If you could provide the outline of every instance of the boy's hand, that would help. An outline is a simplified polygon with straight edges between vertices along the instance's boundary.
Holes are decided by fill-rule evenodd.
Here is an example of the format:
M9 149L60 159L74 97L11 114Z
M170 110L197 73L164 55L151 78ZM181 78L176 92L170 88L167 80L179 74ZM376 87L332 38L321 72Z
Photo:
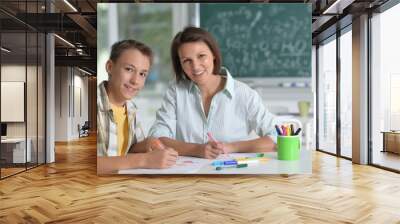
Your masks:
M164 149L167 147L157 138L153 138L151 137L147 139L146 150L146 152L150 152L156 149Z
M174 165L175 165L176 161L178 157L178 153L176 151L171 148L166 148L164 149L155 149L151 151L146 153L146 161L145 168L159 169L168 168Z

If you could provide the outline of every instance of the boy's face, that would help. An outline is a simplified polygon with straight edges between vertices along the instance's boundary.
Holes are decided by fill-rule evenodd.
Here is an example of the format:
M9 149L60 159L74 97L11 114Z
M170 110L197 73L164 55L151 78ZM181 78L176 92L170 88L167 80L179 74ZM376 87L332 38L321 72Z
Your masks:
M109 84L113 92L112 94L119 100L129 100L136 96L140 90L144 87L145 81L149 71L150 67L150 62L149 58L136 49L127 49L129 50L124 50L116 61L109 60L106 65L107 72L110 76L109 80Z

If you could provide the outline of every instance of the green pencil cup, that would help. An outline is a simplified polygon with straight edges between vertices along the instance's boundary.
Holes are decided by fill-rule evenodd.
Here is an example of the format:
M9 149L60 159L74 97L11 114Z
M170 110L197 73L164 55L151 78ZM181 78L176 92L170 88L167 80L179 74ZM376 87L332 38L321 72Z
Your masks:
M277 142L278 154L278 160L298 160L300 156L300 138L297 134L296 136L278 136Z

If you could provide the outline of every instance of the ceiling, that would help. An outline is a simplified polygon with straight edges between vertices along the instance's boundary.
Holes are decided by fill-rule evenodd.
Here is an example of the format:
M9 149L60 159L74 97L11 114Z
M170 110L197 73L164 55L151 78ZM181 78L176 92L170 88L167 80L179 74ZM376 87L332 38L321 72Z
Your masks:
M54 32L59 36L55 38L55 43L56 65L69 65L78 66L87 70L94 74L96 73L96 39L97 23L96 4L99 2L180 2L178 1L159 0L149 1L127 1L78 0L1 0L0 5L0 22L2 33L8 33L1 38L10 43L14 42L13 46L8 46L16 49L20 46L24 46L25 40L17 37L17 33L23 31L27 28L32 31L49 32ZM232 1L230 2L299 3L311 3L313 12L312 21L313 43L335 31L336 28L332 30L338 20L347 21L344 19L347 15L349 23L351 23L351 17L360 13L377 7L388 0L338 0L334 1L322 0L255 0L242 1ZM37 43L31 43L23 54L33 52ZM208 0L200 2L226 2L226 0ZM345 26L347 22L342 22L340 26ZM51 7L53 13L48 13ZM193 1L179 1L182 2L195 2Z
M28 32L52 32L56 34L55 41L55 60L56 66L78 66L92 74L96 74L96 34L97 30L96 13L96 7L97 1L93 0L71 0L67 1L71 6L62 0L41 1L33 0L1 0L0 5L0 21L2 33L2 45L14 50L6 56L8 57L3 57L3 61L17 62L25 57L29 60L35 57L38 45L40 50L43 46L32 39L36 36ZM27 40L25 40L25 35L18 34L28 30ZM51 9L52 13L48 13ZM28 42L27 46L25 41Z

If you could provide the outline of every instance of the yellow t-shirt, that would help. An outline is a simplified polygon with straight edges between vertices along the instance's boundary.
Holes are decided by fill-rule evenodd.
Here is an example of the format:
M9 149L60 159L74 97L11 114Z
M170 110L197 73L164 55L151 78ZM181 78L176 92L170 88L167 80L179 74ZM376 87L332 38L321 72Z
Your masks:
M114 119L116 123L117 127L117 136L118 154L119 156L124 155L125 155L127 149L128 135L128 121L125 106L121 107L116 106L112 104L111 103L111 107L113 111Z

